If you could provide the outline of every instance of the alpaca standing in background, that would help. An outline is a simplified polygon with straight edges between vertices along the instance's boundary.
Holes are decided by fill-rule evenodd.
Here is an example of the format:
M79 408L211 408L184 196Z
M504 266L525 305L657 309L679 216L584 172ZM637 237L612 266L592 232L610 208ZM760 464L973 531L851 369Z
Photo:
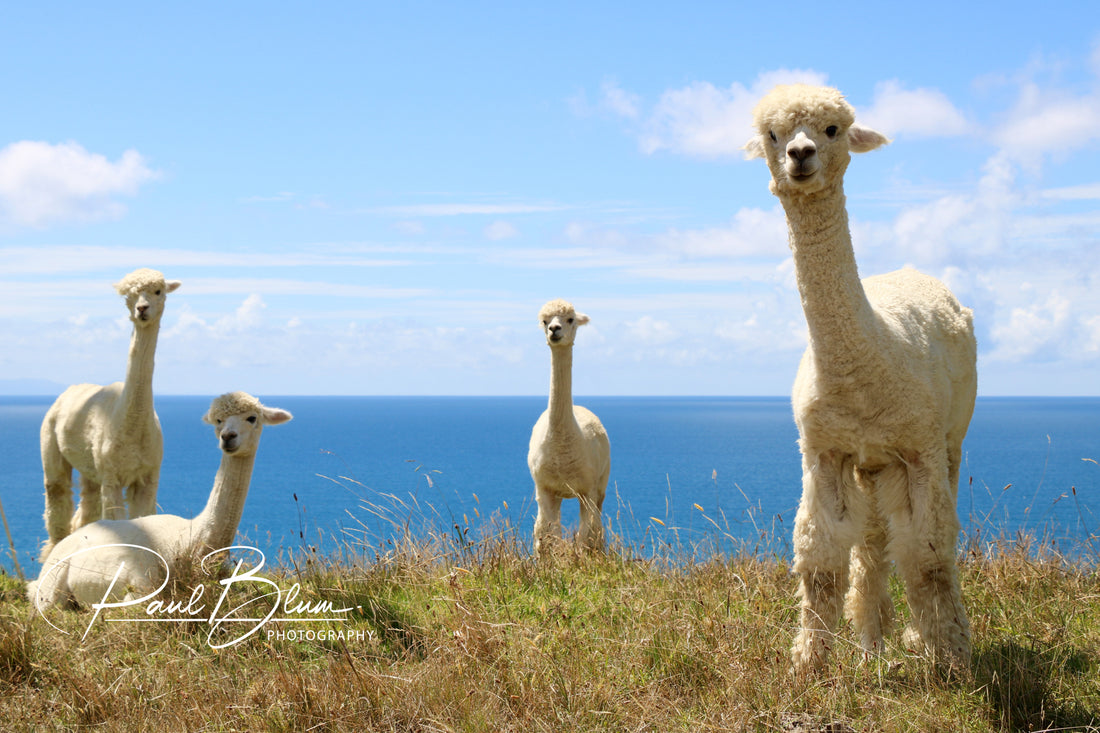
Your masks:
M801 627L792 648L795 671L813 671L825 665L846 590L846 609L867 653L879 653L894 612L887 584L892 559L905 583L912 616L905 639L939 663L962 668L970 662L969 622L962 604L955 557L959 526L956 503L962 444L973 410L976 391L976 348L971 315L940 281L909 268L860 281L848 227L843 179L852 152L868 152L888 142L881 134L855 124L853 109L835 89L795 85L777 87L754 108L755 136L745 145L746 157L765 157L772 174L770 188L785 209L798 286L809 331L809 344L799 368L791 396L803 459L803 492L794 528L794 570L800 574Z
M36 608L81 606L102 602L110 589L109 601L154 591L165 581L165 573L201 560L209 553L230 546L235 538L245 502L263 426L283 424L293 418L288 411L266 407L250 394L235 392L215 398L203 420L213 426L223 455L208 502L202 512L192 520L167 513L123 520L102 520L81 527L56 544L43 563L38 579L28 584L28 598Z
M161 273L144 267L128 274L114 288L125 299L133 327L125 381L105 386L82 384L71 386L56 399L43 420L40 436L45 489L45 522L48 535L40 557L46 558L55 544L74 529L101 518L124 519L123 489L128 487L130 518L154 513L163 447L161 428L154 407L152 384L155 352L167 294L179 288L180 281L166 281ZM73 513L72 470L80 472L81 494L78 509Z
M551 352L552 371L548 406L533 427L527 461L535 484L538 512L534 527L534 546L537 557L547 556L550 546L561 539L561 502L567 498L577 498L580 503L579 542L588 549L601 549L603 545L602 508L610 471L610 454L607 434L596 415L584 407L574 405L572 399L572 354L577 328L589 322L588 316L576 312L571 304L563 300L554 300L545 304L540 311L539 320Z

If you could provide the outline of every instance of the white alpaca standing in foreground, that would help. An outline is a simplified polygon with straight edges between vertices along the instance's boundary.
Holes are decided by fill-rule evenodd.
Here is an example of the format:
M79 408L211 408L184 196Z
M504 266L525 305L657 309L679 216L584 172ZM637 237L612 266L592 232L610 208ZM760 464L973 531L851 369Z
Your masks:
M969 623L961 600L955 557L959 526L956 503L962 444L973 410L976 391L976 348L971 315L940 281L909 268L860 281L850 238L842 180L852 152L867 152L889 142L883 135L854 123L854 110L835 89L795 85L776 87L754 109L755 136L745 145L746 157L765 157L772 174L771 188L786 212L798 286L809 331L809 341L791 395L803 459L803 492L794 528L794 570L800 574L801 626L791 652L797 672L819 669L825 664L846 590L848 613L867 653L879 653L894 614L887 584L892 560L904 581L912 616L905 638L938 663L963 668L970 660Z
M159 271L143 268L130 273L113 287L125 298L133 328L125 381L105 386L82 384L71 386L58 397L43 419L40 437L45 489L45 521L48 537L40 557L46 558L54 544L74 529L101 518L124 519L123 489L128 487L131 518L154 513L163 449L162 433L154 407L152 384L156 346L167 294L179 288L180 281L166 281ZM74 516L71 490L73 468L81 474L81 501Z
M528 463L535 484L538 511L533 534L536 555L542 558L561 537L561 501L567 498L578 498L580 503L580 519L579 538L582 546L599 550L603 545L602 508L610 471L610 454L608 437L597 416L587 409L573 404L571 380L573 347L578 327L589 322L588 316L576 312L571 304L563 300L553 300L544 305L539 314L539 320L551 352L552 371L548 406L534 426L529 446Z
M193 519L163 514L124 520L100 520L78 529L55 545L49 557L45 559L38 579L28 584L28 597L38 610L56 606L89 606L102 601L111 587L110 602L153 592L164 581L165 563L173 570L232 544L241 518L263 426L287 423L292 417L288 411L264 406L254 397L241 391L216 397L203 419L213 426L223 455L206 508Z

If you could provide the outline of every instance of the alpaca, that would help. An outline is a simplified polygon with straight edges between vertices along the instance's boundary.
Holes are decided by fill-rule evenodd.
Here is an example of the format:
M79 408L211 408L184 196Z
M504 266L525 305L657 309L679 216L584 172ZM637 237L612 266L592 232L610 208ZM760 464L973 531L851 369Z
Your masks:
M770 188L785 209L797 283L810 335L791 393L802 458L803 490L793 533L794 569L800 576L801 622L792 647L792 664L798 673L820 670L826 662L845 593L845 609L867 655L880 652L893 618L893 605L887 587L891 561L904 581L912 617L903 639L948 668L966 668L970 659L970 633L954 559L959 528L956 506L962 444L973 410L976 391L976 346L970 309L964 308L940 281L909 268L859 281L848 223L842 180L852 152L867 152L889 142L884 135L855 123L854 111L837 90L799 85L779 86L761 100L753 112L756 135L745 145L746 158L765 157L772 175Z
M263 426L283 424L293 418L288 411L263 406L255 397L240 391L215 398L203 420L213 425L223 455L208 502L202 512L192 519L166 514L150 515L132 519L97 521L81 527L57 543L43 565L37 580L28 584L28 596L36 608L87 606L105 601L113 601L156 590L165 579L165 574L232 544L240 522Z
M535 485L538 510L533 532L536 557L546 557L551 546L561 538L561 502L567 498L578 498L580 505L580 543L588 549L600 549L604 545L601 513L610 471L610 452L607 434L598 417L586 408L574 405L572 399L572 355L577 328L589 322L589 316L575 312L572 304L560 299L547 302L539 312L539 320L551 352L551 379L548 408L541 415L533 428L529 446L528 463Z
M131 518L154 513L163 449L162 432L154 409L152 385L155 351L167 294L181 286L179 281L166 281L161 273L144 267L128 274L113 287L125 299L133 327L125 381L108 385L80 384L69 387L56 399L43 420L40 437L45 489L45 520L48 536L40 557L46 558L55 543L77 528L101 518L124 519L123 488L127 488ZM71 491L73 468L81 474L81 499L74 515Z

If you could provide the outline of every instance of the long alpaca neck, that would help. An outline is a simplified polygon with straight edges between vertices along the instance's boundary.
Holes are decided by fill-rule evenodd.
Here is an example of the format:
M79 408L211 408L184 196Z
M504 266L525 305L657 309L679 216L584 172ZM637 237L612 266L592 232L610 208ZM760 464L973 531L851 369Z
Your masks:
M240 456L224 453L206 507L193 521L191 537L192 549L216 550L232 545L241 519L255 460L255 452L247 456Z
M551 363L552 367L548 409L549 415L549 427L552 432L571 431L576 431L577 427L573 412L573 408L571 380L573 353L573 346L551 347Z
M860 359L873 339L874 314L860 281L849 229L843 187L838 185L812 196L787 195L779 197L786 211L797 282L809 331L810 346L819 368L836 369L847 372L852 364Z
M154 360L160 326L155 325L140 327L135 325L130 344L126 376L121 400L116 409L122 413L124 425L142 426L154 413L152 382L154 367Z

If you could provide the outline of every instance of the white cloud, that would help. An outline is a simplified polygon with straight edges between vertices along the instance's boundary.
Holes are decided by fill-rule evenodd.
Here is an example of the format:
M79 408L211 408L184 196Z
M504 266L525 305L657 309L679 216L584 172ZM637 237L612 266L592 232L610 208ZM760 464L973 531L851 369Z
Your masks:
M785 216L779 208L767 210L751 208L744 208L737 211L729 227L719 228L678 230L673 228L656 237L658 244L664 249L691 257L727 257L769 256L778 260L787 256L787 229Z
M653 345L663 345L677 340L679 335L673 326L666 320L656 319L649 315L645 315L634 321L624 323L630 340L637 343Z
M1005 153L1028 164L1035 164L1040 155L1050 154L1063 158L1073 152L1094 145L1100 138L1100 95L1091 95L1074 98L1051 99L1048 95L1025 89L1021 96L1019 104L1006 121L993 132L993 139Z
M922 88L910 90L905 89L897 79L876 84L872 106L857 113L857 120L888 135L906 135L916 137L933 137L962 135L971 131L972 127L965 117L952 103L944 93L938 90Z
M402 234L412 236L417 236L422 234L426 231L423 223L418 221L407 220L405 221L399 221L392 224L392 229Z
M751 134L751 111L760 97L777 84L798 82L825 84L826 75L812 70L781 70L761 73L752 85L747 87L736 82L723 89L705 81L696 81L682 88L665 91L648 115L642 115L637 97L616 87L604 88L605 107L619 109L621 116L638 124L637 135L641 150L650 154L663 150L699 157L740 156L740 149Z
M762 73L749 86L736 82L723 89L707 81L695 81L681 88L666 90L647 115L642 115L639 97L607 82L603 85L603 106L637 125L636 132L640 148L648 154L663 150L698 157L740 156L742 146L751 135L751 111L760 98L776 85L798 82L819 85L827 84L826 74L812 70L781 69ZM890 80L877 84L873 105L858 114L861 121L890 135L905 134L920 137L964 135L974 128L943 92L933 89L905 89L898 80Z
M499 220L494 222L485 228L484 234L487 239L494 241L498 241L514 237L518 234L518 230L511 224L503 220Z
M631 119L637 118L640 113L640 96L623 90L614 81L605 80L601 86L601 102L603 106L615 114Z
M7 220L19 226L41 227L52 223L117 218L123 215L126 207L113 198L120 195L134 195L141 185L158 177L158 173L148 167L143 157L135 150L126 150L117 162L111 162L103 155L90 153L74 141L55 145L36 141L19 141L0 150L0 220Z
M525 203L509 204L448 203L450 204L421 204L378 207L368 210L372 213L399 216L423 216L432 217L441 216L526 214L562 211L569 207L557 204L529 204Z
M1071 309L1069 301L1057 293L1051 293L1044 302L1011 308L1008 319L994 326L991 332L997 345L990 358L1015 361L1034 355L1041 349L1063 341L1067 327L1071 322Z
M1100 200L1100 182L1074 186L1054 188L1044 190L1041 194L1043 198L1067 201L1068 200Z
M343 248L336 245L310 246L295 252L235 252L133 247L79 246L62 245L48 248L22 246L0 248L0 274L11 275L107 272L112 277L120 277L137 263L145 263L162 270L172 279L176 276L167 270L173 267L234 268L366 267L371 268L413 265L414 259L377 258L364 254L376 251L390 252L387 248L373 249L365 246L361 252L353 247ZM409 247L399 251L416 252L415 248Z

